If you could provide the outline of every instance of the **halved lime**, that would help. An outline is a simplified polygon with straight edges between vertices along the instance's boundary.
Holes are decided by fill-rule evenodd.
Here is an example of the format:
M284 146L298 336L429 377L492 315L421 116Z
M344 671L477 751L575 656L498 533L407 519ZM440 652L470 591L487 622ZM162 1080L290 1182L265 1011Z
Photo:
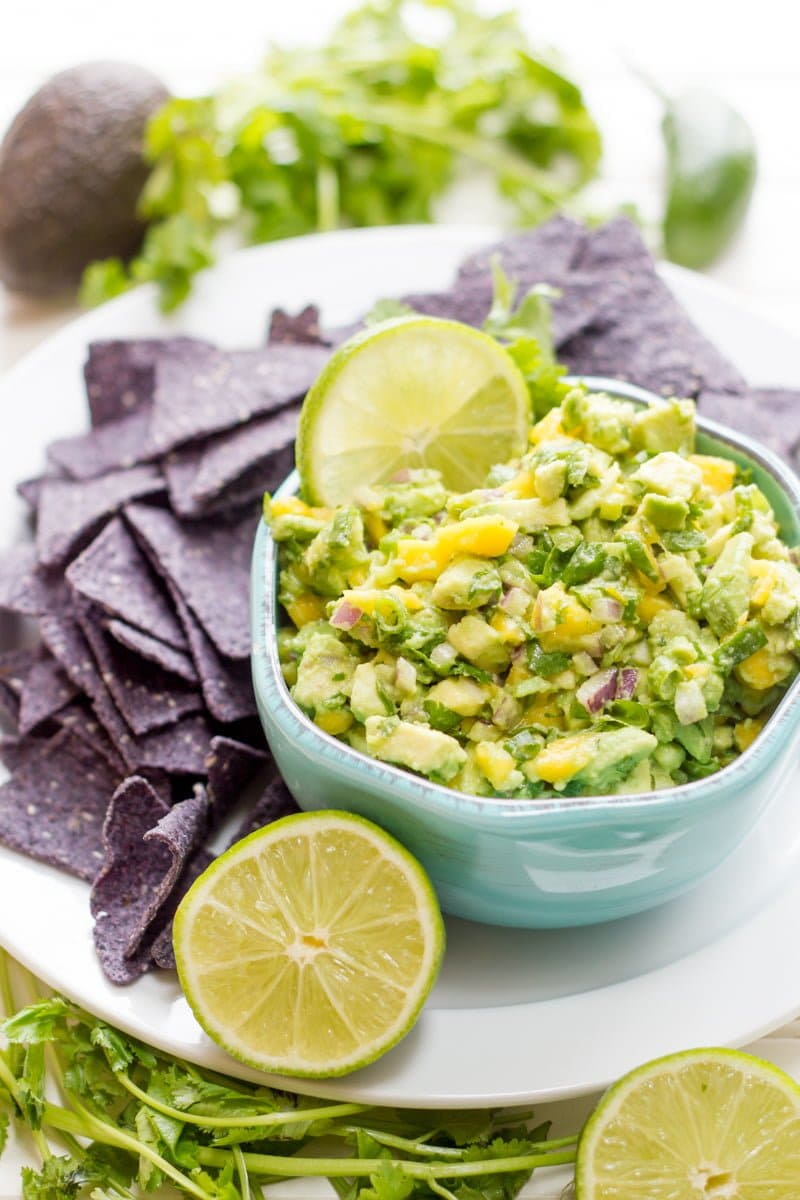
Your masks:
M796 1200L800 1195L800 1086L780 1069L751 1055L724 1049L698 1049L667 1056L642 1066L621 1079L603 1097L581 1134L576 1165L577 1200Z
M384 483L403 469L425 467L440 469L447 487L461 492L482 485L490 467L524 452L531 408L525 379L503 347L488 335L458 322L422 316L396 318L356 335L336 351L305 399L298 432L297 463L306 497L312 503L334 506L349 501L358 485Z
M396 840L372 823L345 812L324 811L291 815L247 837L214 861L183 898L174 922L174 943L179 977L191 1009L210 1037L235 1057L251 1065L283 1074L320 1077L344 1074L374 1060L396 1043L413 1025L436 978L444 948L444 928L435 893L422 867Z

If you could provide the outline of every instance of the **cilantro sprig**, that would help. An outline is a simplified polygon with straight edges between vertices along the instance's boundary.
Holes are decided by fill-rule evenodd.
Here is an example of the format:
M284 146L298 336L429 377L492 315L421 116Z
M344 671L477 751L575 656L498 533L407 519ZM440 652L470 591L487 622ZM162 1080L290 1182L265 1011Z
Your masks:
M330 1103L254 1085L205 1070L144 1045L57 995L41 998L7 1018L0 1026L7 1047L0 1052L0 1153L10 1117L29 1128L42 1163L23 1169L23 1200L134 1200L134 1196L169 1182L180 1194L202 1200L252 1200L266 1183L288 1178L327 1177L341 1200L512 1200L536 1169L575 1161L576 1137L547 1140L548 1125L529 1130L530 1113L476 1112L412 1112L345 1103ZM0 995L8 1013L15 1007L4 952L0 949Z
M596 172L601 150L600 135L577 86L551 63L534 54L514 12L484 15L467 0L370 0L345 17L322 47L291 49L271 48L259 73L233 81L208 97L171 99L149 122L144 155L152 168L139 204L148 229L141 251L128 265L115 258L91 264L84 277L82 300L93 305L145 280L158 283L164 308L175 308L188 294L194 274L214 260L217 234L234 226L252 243L341 227L429 221L436 201L465 166L486 171L521 223L536 224L564 205Z

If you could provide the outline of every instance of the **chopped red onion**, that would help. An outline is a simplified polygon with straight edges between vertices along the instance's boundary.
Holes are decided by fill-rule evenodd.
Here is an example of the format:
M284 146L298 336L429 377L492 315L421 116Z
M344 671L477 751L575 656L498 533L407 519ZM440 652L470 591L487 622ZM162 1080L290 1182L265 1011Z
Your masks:
M616 699L617 685L617 672L615 667L598 672L587 680L577 689L576 696L579 702L592 714L599 712L608 702Z
M433 648L430 655L431 662L437 667L444 668L452 664L458 656L456 649L449 642L442 642Z
M345 630L351 630L356 625L363 615L363 611L358 608L347 601L343 599L337 606L330 618L330 624L335 628Z
M503 695L493 710L492 717L493 724L502 729L508 729L518 722L520 714L520 705L513 697L507 694Z
M591 607L591 614L596 620L607 623L612 623L617 622L622 618L623 612L623 606L621 602L610 597L600 596L593 601Z
M409 482L411 478L410 469L406 468L397 471L391 476L390 483L395 484L400 484Z
M639 671L635 668L626 667L619 669L617 675L616 692L615 699L629 699L633 697L638 683L639 675Z
M513 615L522 616L526 611L530 602L530 595L521 587L512 586L504 593L499 602L499 607L504 611Z

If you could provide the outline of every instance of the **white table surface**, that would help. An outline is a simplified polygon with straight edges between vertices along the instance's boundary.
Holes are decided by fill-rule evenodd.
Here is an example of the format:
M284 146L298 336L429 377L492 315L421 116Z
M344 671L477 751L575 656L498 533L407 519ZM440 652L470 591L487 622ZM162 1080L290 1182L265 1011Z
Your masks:
M659 107L632 75L627 64L636 63L669 92L695 83L717 89L740 108L754 128L760 156L758 185L745 227L710 276L746 295L749 303L779 323L800 332L800 142L796 125L800 102L794 8L783 0L761 0L758 9L686 0L655 6L636 0L575 0L557 5L524 0L517 6L535 42L558 47L585 92L606 139L603 175L591 194L598 207L632 200L647 219L658 219L663 161L658 131ZM227 0L222 6L200 6L193 0L141 0L127 6L102 0L31 0L14 6L0 42L0 132L23 102L54 71L90 58L124 58L152 68L176 93L202 92L229 75L255 66L267 41L299 42L320 36L349 5L348 0L295 0L285 5L256 0ZM68 299L41 303L0 290L0 369L6 368L78 311ZM463 186L440 207L442 221L495 221L498 214L486 187ZM800 1020L752 1047L800 1078ZM0 1163L0 1200L20 1197L19 1164L34 1160L27 1142L13 1138ZM555 1200L570 1177L567 1169L539 1173L523 1195ZM268 1189L274 1200L333 1195L325 1182L297 1181ZM586 1100L542 1110L538 1117L553 1116L560 1131L576 1128L592 1103ZM4 437L13 436L13 414L4 414ZM506 6L488 1L480 7L493 11Z

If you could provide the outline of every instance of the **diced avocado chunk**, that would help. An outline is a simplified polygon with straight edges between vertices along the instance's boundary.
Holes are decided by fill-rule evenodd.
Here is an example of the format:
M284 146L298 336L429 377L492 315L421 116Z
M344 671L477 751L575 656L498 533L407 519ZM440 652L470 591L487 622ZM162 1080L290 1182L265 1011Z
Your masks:
M447 734L419 724L403 721L396 717L371 716L365 721L366 739L370 752L379 759L402 766L442 782L448 782L457 774L466 761L467 755L456 739Z
M466 510L464 517L474 517L496 515L505 517L515 522L522 533L534 533L552 527L563 527L571 525L571 517L566 501L562 498L546 502L539 498L516 500L496 500L482 503Z
M643 517L648 520L659 530L676 531L682 529L689 514L689 507L686 501L677 497L669 497L652 493L646 493L642 501L640 510Z
M507 666L510 658L509 648L500 633L475 615L468 615L448 629L447 639L461 655L483 670L492 671L500 670Z
M639 762L648 757L658 745L657 738L643 729L624 727L603 732L596 735L591 761L574 776L569 785L570 790L584 793L595 792L603 794L617 790L619 784L629 776Z
M341 508L315 537L306 550L303 559L311 587L322 595L338 596L346 589L359 581L359 575L367 564L368 556L364 541L363 521L359 511L355 506Z
M495 603L502 592L502 582L498 569L484 558L465 556L456 559L444 569L434 585L431 596L434 605L447 610L468 610Z
M293 696L300 707L313 715L345 705L350 693L353 677L358 661L339 638L330 633L315 633L308 641L297 668L297 678L293 690Z
M700 604L703 614L717 637L726 638L735 631L741 618L747 614L750 602L750 564L752 555L753 539L749 533L743 532L733 536L725 545L719 557L704 582L700 598Z
M635 448L643 449L652 454L668 451L673 451L680 454L688 454L693 450L695 434L695 407L692 401L672 399L668 404L649 406L637 412L632 424L632 441Z
M453 712L461 717L476 716L488 701L485 687L468 677L452 677L443 680L431 688L428 693L429 699Z
M671 451L656 454L644 463L631 475L631 480L640 484L648 490L670 497L689 500L695 495L702 483L702 472L697 465Z
M586 393L579 387L569 393L562 405L562 425L567 432L580 426L583 439L609 454L618 455L628 450L630 446L629 432L636 410L630 403L613 399L605 393Z
M350 697L350 707L356 719L363 723L370 716L384 716L394 714L395 707L391 694L394 671L386 664L361 663L357 666L353 676Z

